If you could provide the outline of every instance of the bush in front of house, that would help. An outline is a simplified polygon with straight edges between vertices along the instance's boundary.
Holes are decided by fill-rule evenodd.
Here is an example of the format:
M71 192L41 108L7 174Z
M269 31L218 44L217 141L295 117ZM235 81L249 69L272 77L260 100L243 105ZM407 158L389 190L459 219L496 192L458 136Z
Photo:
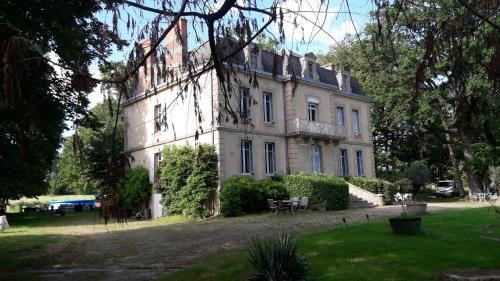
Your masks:
M347 209L349 202L349 192L347 183L342 178L333 176L314 174L297 174L295 175L287 175L283 177L284 185L290 196L299 197L308 197L310 201L310 204L313 208L322 204L325 203L327 210L338 210Z
M398 192L399 188L396 184L380 179L376 178L370 178L353 176L351 177L345 177L345 180L354 185L373 193L378 193L378 187L383 187L383 191L382 191L384 199L384 204L388 205L392 204L394 199L394 195Z
M204 217L209 216L212 210L209 205L213 199L218 177L217 164L217 156L214 145L201 145L196 147L186 146L179 147L173 146L165 147L163 153L164 160L161 165L160 170L160 181L156 188L162 193L163 198L162 203L167 214L181 214L193 217Z
M238 216L247 213L258 212L267 210L267 199L287 199L289 196L282 182L278 179L268 179L257 181L250 176L232 176L224 182L220 196L221 208L221 214L228 217L233 216Z
M136 208L140 202L148 198L151 194L151 185L149 179L148 171L142 167L136 167L125 172L125 176L122 185L121 199L125 206L132 208Z

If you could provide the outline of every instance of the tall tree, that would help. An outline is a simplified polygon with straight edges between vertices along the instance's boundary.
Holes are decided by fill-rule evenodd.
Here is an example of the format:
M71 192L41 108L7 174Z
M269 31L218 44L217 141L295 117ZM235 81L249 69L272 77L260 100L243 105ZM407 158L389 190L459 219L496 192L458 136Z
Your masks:
M374 98L373 118L377 168L386 171L398 166L399 162L408 163L414 160L427 160L435 176L446 174L446 164L451 167L456 181L461 186L461 176L458 162L462 160L470 189L474 192L479 192L481 184L478 178L487 172L487 166L498 163L498 157L483 157L486 151L499 152L499 126L499 86L498 63L499 59L498 4L490 1L478 1L473 9L466 3L442 0L423 1L378 1L371 20L364 33L347 39L323 59L332 60L340 67L351 69L362 81L365 91ZM479 15L489 15L485 19Z

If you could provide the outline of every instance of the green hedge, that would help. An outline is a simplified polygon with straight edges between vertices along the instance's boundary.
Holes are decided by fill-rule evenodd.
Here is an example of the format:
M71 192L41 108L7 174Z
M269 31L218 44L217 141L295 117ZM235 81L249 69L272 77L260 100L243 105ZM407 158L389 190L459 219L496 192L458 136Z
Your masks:
M225 181L220 195L221 209L221 214L228 217L241 215L245 213L249 213L263 211L267 209L267 198L280 199L290 198L282 182L278 179L267 179L259 181L255 181L251 176L233 176Z
M340 210L348 208L349 200L349 196L348 185L342 178L338 177L315 174L298 174L296 175L287 175L283 177L284 185L290 195L290 196L305 197L309 197L310 205L314 207L325 202L327 210Z
M394 199L394 195L398 192L399 188L397 185L381 179L376 178L354 177L345 177L346 181L350 182L350 183L373 193L378 193L377 187L383 186L384 203L387 205L391 205Z

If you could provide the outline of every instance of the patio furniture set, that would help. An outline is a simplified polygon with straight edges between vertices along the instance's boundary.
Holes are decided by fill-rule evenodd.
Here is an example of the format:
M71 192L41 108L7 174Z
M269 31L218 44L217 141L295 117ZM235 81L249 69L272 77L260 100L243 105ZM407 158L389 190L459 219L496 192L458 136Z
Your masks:
M470 199L470 201L483 202L494 202L499 198L498 195L494 194L486 193L470 193L469 197Z
M307 197L292 197L288 200L281 200L267 199L268 205L271 211L271 213L277 214L280 212L284 213L288 211L292 214L299 212L302 212L307 210L309 202L309 198Z

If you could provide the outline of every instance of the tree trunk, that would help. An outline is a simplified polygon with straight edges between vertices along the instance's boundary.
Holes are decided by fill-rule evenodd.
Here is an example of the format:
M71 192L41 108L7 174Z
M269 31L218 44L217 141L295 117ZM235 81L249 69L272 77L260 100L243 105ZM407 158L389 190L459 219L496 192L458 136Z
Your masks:
M481 185L480 181L475 173L472 169L472 167L473 155L469 153L468 149L466 147L464 150L464 158L465 162L464 169L467 176L467 180L470 192L471 193L478 193L482 192Z
M447 143L447 147L449 152L449 156L453 167L454 181L461 197L465 196L465 192L461 175L461 172L459 168L458 162L456 158L454 147L452 146L450 133L449 135L448 131L448 127L444 119L445 118L442 113L441 118L441 122L443 127L445 131L445 138Z

